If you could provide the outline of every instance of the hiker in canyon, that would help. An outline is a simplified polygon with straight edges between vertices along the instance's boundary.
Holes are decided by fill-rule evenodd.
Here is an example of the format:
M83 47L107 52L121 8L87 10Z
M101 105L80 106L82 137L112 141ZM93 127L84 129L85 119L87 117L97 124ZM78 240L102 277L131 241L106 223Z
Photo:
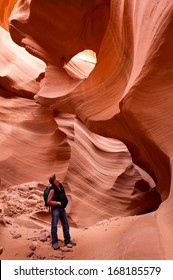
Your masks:
M54 250L56 250L60 248L58 244L58 230L57 232L58 220L60 219L62 226L64 238L64 245L70 248L77 245L76 244L76 243L72 241L71 240L69 229L69 225L65 209L68 203L68 201L63 185L59 182L54 173L54 175L49 178L49 181L51 185L48 197L48 204L51 205L51 213L52 217L51 224L51 230L52 246Z

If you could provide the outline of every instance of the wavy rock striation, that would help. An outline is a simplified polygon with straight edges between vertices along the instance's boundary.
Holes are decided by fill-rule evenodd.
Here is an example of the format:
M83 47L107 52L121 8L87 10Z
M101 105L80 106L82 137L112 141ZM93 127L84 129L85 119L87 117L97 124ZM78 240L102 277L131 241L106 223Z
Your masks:
M172 236L172 150L172 92L173 88L172 77L173 62L172 57L173 5L172 0L147 0L143 1L127 0L62 1L20 0L16 1L1 1L2 9L1 19L0 82L1 87L0 124L2 154L0 155L1 179L7 184L17 184L32 180L45 181L51 172L56 172L66 184L70 201L69 216L74 226L82 227L110 217L140 214L155 211L138 219L129 228L116 246L114 258L121 259L171 259L173 255ZM65 68L72 57L85 50L96 52L97 64L86 80L83 77L77 62L75 66L79 75L69 75ZM83 74L90 64L83 64ZM9 35L7 22L8 18L11 40Z

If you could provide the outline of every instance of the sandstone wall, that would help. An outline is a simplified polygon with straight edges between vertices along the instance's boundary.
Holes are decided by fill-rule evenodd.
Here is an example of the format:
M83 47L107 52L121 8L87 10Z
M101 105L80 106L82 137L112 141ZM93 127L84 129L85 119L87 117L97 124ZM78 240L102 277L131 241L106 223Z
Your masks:
M2 155L0 156L1 176L7 184L21 183L27 180L46 180L51 172L56 172L66 183L71 200L70 213L72 220L79 226L85 225L82 218L87 209L89 214L86 223L91 224L101 219L116 215L140 214L158 209L153 213L141 216L136 225L130 228L126 235L122 236L121 243L117 245L116 258L154 258L173 258L172 237L172 145L172 104L172 92L173 88L172 77L173 61L172 57L173 41L172 37L173 25L173 2L169 0L130 0L60 1L20 0L14 7L15 1L0 1L2 7L0 37L2 46L0 52L1 117L0 122ZM86 49L90 49L96 53L97 65L86 80L69 76L64 67L73 56ZM147 180L153 189L135 190L135 183L143 178L147 171ZM9 17L9 36L7 22ZM117 141L122 141L127 147L128 151L123 144ZM161 195L162 202L159 208L160 200ZM150 184L152 178L154 183Z

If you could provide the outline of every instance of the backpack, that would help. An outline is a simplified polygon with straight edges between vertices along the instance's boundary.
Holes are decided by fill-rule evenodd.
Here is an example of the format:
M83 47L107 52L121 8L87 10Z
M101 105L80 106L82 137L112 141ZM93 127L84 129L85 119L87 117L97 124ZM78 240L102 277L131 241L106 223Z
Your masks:
M49 207L49 211L50 210L50 206L47 202L48 197L50 189L50 188L48 185L44 190L43 195L45 206L45 207Z

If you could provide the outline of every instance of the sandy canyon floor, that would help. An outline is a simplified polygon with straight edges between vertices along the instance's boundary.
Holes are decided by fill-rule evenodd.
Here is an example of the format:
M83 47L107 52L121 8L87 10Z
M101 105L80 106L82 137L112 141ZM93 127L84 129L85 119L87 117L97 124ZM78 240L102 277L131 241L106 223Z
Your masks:
M113 217L109 219L100 221L93 225L82 228L78 228L70 227L71 238L77 243L77 246L70 248L65 247L63 243L63 235L61 225L58 225L58 234L60 249L56 251L51 247L50 227L51 215L46 207L44 207L44 203L42 195L42 190L43 186L37 186L36 188L34 183L29 184L31 185L25 184L17 186L12 186L8 188L2 188L0 195L0 206L1 210L0 219L0 258L3 260L16 260L39 259L89 259L115 259L116 253L116 246L131 224L132 225L139 218L138 216L120 217Z

